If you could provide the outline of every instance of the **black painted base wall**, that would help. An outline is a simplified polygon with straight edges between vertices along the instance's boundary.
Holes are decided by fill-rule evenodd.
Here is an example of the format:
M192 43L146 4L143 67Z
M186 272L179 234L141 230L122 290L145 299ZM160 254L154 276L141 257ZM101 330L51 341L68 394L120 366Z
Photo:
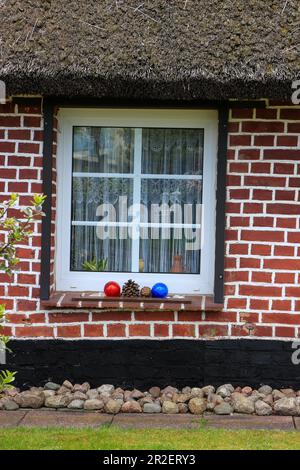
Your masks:
M181 387L186 385L199 386L208 384L219 385L225 383L244 386L244 385L257 386L261 384L269 384L275 387L292 386L300 390L300 365L293 365L291 359L293 351L291 342L256 340L223 340L207 341L173 340L158 341L154 340L86 340L74 341L52 340L14 340L9 343L12 351L8 356L7 368L18 371L16 384L21 387L32 385L42 385L50 379L59 383L66 379L76 382L89 381L93 387L107 382L124 387L137 387L143 389L156 385L160 386L171 385Z

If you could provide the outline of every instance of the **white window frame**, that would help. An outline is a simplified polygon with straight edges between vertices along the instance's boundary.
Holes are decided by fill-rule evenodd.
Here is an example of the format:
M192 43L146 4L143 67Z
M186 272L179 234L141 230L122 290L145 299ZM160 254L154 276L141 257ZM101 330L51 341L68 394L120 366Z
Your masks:
M67 291L96 291L101 292L106 282L113 280L121 284L132 278L141 285L152 285L157 282L165 282L168 286L170 293L179 294L213 294L214 286L216 198L218 114L216 110L149 109L88 109L66 108L60 110L58 115L59 127L57 161L57 195L56 268L56 289ZM72 183L72 155L73 126L126 127L141 128L145 127L166 128L195 128L204 129L203 170L201 243L201 253L200 274L132 273L101 272L97 273L85 271L79 272L70 271L71 211Z

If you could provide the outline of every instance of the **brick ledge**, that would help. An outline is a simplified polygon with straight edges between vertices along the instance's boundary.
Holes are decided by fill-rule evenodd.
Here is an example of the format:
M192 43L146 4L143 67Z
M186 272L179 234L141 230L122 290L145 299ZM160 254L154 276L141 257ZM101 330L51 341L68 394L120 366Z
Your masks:
M103 297L103 294L98 292L70 292L56 291L51 294L49 300L45 300L41 301L41 308L58 309L68 309L72 308L76 309L117 310L126 310L143 311L147 310L188 311L219 311L223 309L224 305L214 303L213 295L193 295L171 296L165 299L155 301L155 299L137 298L128 299Z

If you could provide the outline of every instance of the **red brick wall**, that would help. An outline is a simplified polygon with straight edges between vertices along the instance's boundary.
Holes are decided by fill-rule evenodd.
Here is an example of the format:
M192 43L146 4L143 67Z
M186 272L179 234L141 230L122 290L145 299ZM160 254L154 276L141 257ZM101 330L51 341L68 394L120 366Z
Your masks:
M8 317L10 321L6 331L16 337L53 338L158 338L256 337L289 339L300 336L300 289L299 285L300 267L300 204L299 199L300 177L300 109L271 101L266 109L244 109L231 111L228 156L228 174L227 178L225 302L223 312L177 312L75 311L66 310L46 311L41 309L39 300L40 236L41 222L35 222L35 234L27 246L20 246L19 253L21 260L20 271L14 275L10 284L6 275L0 274L0 293L9 311ZM16 106L8 104L0 108L0 196L3 201L10 192L19 192L21 205L28 203L28 194L41 191L42 142L43 122L40 107ZM53 196L52 283L54 287L54 254L55 200ZM53 187L55 193L55 169Z

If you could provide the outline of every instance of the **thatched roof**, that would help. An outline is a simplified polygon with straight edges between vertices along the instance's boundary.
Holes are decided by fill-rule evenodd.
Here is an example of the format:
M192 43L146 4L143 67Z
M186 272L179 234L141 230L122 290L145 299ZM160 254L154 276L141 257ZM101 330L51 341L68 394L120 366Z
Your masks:
M91 96L95 97L177 99L224 99L229 98L290 97L291 80L300 78L300 0L92 0L0 0L0 78L6 80L9 93L19 93Z

